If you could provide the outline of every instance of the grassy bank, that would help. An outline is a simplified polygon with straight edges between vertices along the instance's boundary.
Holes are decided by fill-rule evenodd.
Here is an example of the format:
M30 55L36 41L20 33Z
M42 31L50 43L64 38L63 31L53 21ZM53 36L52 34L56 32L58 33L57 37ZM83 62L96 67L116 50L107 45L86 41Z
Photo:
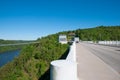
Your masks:
M18 49L22 49L23 47L26 46L27 44L24 44L24 45L14 45L14 44L19 44L19 43L29 43L29 42L34 42L34 41L24 41L24 40L2 40L2 39L0 39L0 45L4 45L5 44L6 46L0 46L0 53L2 53L2 52L7 52L7 51L18 50ZM13 44L13 45L9 45L9 44ZM7 45L8 44L8 45Z
M15 45L13 46L0 46L0 53L7 52L7 51L11 51L21 49L25 46L27 45Z

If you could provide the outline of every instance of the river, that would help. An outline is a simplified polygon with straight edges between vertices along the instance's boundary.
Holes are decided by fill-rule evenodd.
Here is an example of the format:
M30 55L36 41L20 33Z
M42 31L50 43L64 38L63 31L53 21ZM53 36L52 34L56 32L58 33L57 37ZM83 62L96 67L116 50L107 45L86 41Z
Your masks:
M0 53L0 67L6 64L11 61L16 57L19 55L20 51L21 50L13 50L15 51L11 51Z

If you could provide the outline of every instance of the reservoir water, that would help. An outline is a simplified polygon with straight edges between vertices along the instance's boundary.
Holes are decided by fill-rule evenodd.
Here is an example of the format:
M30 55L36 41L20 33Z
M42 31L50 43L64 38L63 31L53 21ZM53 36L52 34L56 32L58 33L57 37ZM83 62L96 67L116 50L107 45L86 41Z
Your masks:
M21 50L13 50L15 51L11 51L0 53L0 67L6 64L11 61L16 57L19 55L20 51Z

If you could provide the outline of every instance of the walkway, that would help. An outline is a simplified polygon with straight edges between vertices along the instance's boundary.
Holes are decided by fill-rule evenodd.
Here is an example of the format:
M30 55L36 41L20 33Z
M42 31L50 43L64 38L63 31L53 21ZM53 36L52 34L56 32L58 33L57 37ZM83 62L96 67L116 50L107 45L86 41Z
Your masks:
M76 43L77 61L78 65L77 67L78 71L77 69L78 73L78 80L120 80L120 75L111 68L100 59L93 54L88 50L87 50L83 44L82 43L78 43L77 45Z

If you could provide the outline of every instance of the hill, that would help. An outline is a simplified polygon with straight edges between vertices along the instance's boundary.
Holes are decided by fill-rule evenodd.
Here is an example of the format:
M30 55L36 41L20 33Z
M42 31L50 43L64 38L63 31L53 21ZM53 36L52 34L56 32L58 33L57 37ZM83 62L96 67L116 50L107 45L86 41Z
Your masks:
M100 27L93 28L83 29L79 29L75 30L76 36L78 36L81 40L88 41L96 41L109 40L116 40L120 41L120 26L98 26Z
M32 44L27 46L23 49L22 50L19 56L16 58L11 62L0 68L0 79L3 80L39 80L37 79L42 80L49 80L49 74L50 76L49 71L50 63L53 59L54 60L65 57L66 56L62 56L66 53L67 53L68 49L69 46L66 44L63 45L58 42L58 34L55 34L51 35L46 36L48 37L43 37L43 38L36 40L40 43Z
M100 41L106 41L104 40L113 41L111 40L116 41L120 41L120 26L100 26L92 28L80 29L68 31L59 32L59 34L66 34L68 38L68 42L69 41L73 38L75 37L75 36L80 38L80 40L85 41L97 41L95 42Z

